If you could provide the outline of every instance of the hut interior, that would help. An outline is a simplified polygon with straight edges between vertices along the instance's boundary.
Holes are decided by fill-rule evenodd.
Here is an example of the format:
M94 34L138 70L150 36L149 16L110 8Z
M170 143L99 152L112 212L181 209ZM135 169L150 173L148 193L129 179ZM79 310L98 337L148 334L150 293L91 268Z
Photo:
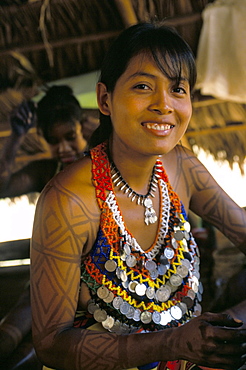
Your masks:
M10 112L32 93L32 86L38 87L34 99L38 100L47 86L55 84L70 84L86 113L98 117L94 91L99 69L105 53L113 39L125 28L137 22L159 20L176 28L191 47L196 58L198 69L198 80L193 97L193 115L182 143L196 153L199 148L210 154L217 161L227 162L232 169L235 164L244 175L246 148L246 74L245 70L246 54L245 46L246 32L245 20L246 10L245 0L241 2L221 0L47 0L0 0L0 153L11 131L9 120ZM27 247L28 241L0 242L0 292L0 320L16 300L29 277L29 251ZM32 160L51 156L45 142L34 127L27 134L18 152L13 171ZM4 267L7 260L21 260L19 267ZM28 363L14 369L38 369L35 364Z

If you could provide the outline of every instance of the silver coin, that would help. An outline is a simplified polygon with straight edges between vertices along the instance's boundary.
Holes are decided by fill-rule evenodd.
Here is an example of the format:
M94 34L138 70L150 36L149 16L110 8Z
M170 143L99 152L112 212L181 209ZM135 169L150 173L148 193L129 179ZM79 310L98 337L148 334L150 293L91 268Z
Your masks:
M119 309L123 302L123 299L120 297L118 296L113 299L113 303L112 303L114 308Z
M116 319L113 325L113 326L110 331L115 333L120 334L120 330L121 326L120 322L117 320Z
M133 320L137 322L141 320L140 319L141 311L139 309L135 309L134 316L133 315Z
M135 291L138 296L144 296L146 292L146 288L145 284L138 283L135 288Z
M155 289L152 287L148 287L146 291L146 295L149 299L153 299L155 296Z
M134 307L130 306L129 305L129 309L126 315L127 318L129 319L133 319L134 317L135 311Z
M172 238L171 241L171 243L174 249L177 249L179 245L178 244L175 238Z
M134 281L130 281L128 285L128 288L130 292L135 293L135 289L138 283L139 282Z
M160 264L165 265L167 265L169 262L167 258L166 258L164 254L163 253L160 257L160 261L159 259L160 263Z
M188 275L188 271L189 271L187 267L183 265L179 265L178 267L177 265L176 273L182 277L183 278L184 278Z
M193 273L192 280L197 286L199 285L199 281L197 277L197 275L196 277Z
M174 233L174 237L177 241L181 241L184 237L184 233L181 231L175 231Z
M172 321L172 317L168 309L167 311L165 311L161 312L161 319L160 324L163 326L165 326Z
M194 263L198 264L199 266L200 264L200 258L198 256L194 256Z
M87 307L87 309L90 314L94 314L95 310L99 308L99 306L93 301L94 302L90 302Z
M191 265L190 261L187 259L183 259L181 262L181 264L185 266L189 269L190 269Z
M156 296L157 300L161 302L165 302L169 299L171 294L171 290L169 286L167 285L160 287L156 292Z
M150 271L150 276L153 280L157 279L157 278L159 274L157 269Z
M152 260L147 260L145 264L145 266L148 271L152 271L156 269L157 267L156 263Z
M144 206L147 208L149 208L153 207L153 203L152 200L148 197L149 198L145 198L144 202Z
M126 254L124 250L122 250L120 254L120 256L121 260L125 262L127 254Z
M121 281L126 282L127 280L127 274L125 270L120 270L120 277Z
M187 296L182 298L182 302L185 303L188 309L192 308L194 303L192 299L189 297Z
M173 274L170 278L170 282L173 286L177 286L181 285L182 281L182 280L181 276L177 274Z
M120 312L125 315L128 313L130 306L128 302L123 302L120 307Z
M165 275L167 271L167 266L162 264L158 265L158 274L161 275Z
M202 295L204 290L202 282L200 282L199 285L199 291Z
M185 230L185 231L190 232L191 228L191 226L189 222L187 221L185 222L184 222L183 226Z
M106 320L107 319L107 315L106 311L101 309L97 309L96 311L95 309L94 315L93 313L94 319L98 322L102 322Z
M202 309L201 305L200 305L198 302L194 308L194 314L197 316L201 315Z
M168 247L166 247L164 251L164 256L168 259L172 259L174 256L174 250L172 248Z
M105 298L102 300L106 303L111 303L113 301L114 297L114 296L113 292L109 292L109 295Z
M128 284L129 286L128 279L127 281L123 281L122 284L122 286L125 288L123 289L128 289Z
M134 255L127 255L126 258L126 263L128 267L134 267L136 265L137 261Z
M193 277L194 277L198 280L195 281L194 279L194 281L199 285L200 274L198 270L194 269L192 273Z
M124 246L124 250L126 254L126 255L130 255L131 253L131 249L129 244L125 244Z
M197 298L200 303L202 300L202 295L198 290L197 294Z
M199 271L200 265L199 263L195 262L193 264L193 268L198 271Z
M177 304L178 308L179 306L182 312L182 317L187 311L187 306L184 302L180 302Z
M112 272L116 270L117 266L117 263L113 260L107 260L104 266L105 268L108 272Z
M187 291L187 296L191 298L193 300L194 300L196 296L195 292L191 289L189 289L188 293Z
M170 282L171 281L167 281L165 285L170 287L171 291L171 293L174 293L177 289L178 287L177 286L173 286Z
M147 311L143 311L140 316L141 322L145 324L149 324L152 320L152 316L151 312Z
M191 286L193 291L196 293L198 292L198 285L194 282L193 281Z
M177 320L180 320L182 316L182 311L180 307L176 306L172 306L170 309L170 313L173 318Z
M108 330L111 330L114 325L114 321L115 321L113 317L109 316L107 316L106 320L102 322L103 327Z
M118 266L116 269L116 275L119 280L120 278L120 274L121 270Z
M109 294L109 290L106 288L108 287L102 286L98 288L97 291L97 296L101 299L105 299Z
M156 324L160 324L161 320L161 315L158 311L154 311L152 315L152 321Z

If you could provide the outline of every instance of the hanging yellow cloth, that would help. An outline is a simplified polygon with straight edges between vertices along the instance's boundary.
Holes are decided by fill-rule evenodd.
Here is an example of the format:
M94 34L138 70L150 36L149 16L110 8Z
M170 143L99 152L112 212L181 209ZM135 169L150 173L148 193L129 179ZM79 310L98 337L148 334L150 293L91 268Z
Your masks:
M201 89L201 93L205 95L211 95L217 98L242 103L246 103L246 31L246 0L217 0L205 8L202 14L203 18L203 25L200 36L197 54L197 67L198 73L197 88Z

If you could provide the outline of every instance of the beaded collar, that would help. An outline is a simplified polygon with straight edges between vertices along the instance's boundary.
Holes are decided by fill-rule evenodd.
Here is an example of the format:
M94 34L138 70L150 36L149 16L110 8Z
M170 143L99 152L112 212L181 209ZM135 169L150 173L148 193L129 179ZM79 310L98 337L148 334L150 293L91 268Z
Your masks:
M201 303L202 286L199 282L199 251L190 231L190 226L186 218L185 212L177 194L173 191L163 167L158 182L161 197L159 229L154 245L145 252L134 237L126 227L116 199L110 174L110 165L107 154L107 143L103 143L91 150L92 168L93 181L95 185L96 195L101 212L100 226L97 239L90 253L81 266L81 280L86 283L91 293L91 299L88 304L88 311L96 321L101 323L104 328L112 332L121 333L128 333L134 331L155 331L168 327L181 325L201 313Z

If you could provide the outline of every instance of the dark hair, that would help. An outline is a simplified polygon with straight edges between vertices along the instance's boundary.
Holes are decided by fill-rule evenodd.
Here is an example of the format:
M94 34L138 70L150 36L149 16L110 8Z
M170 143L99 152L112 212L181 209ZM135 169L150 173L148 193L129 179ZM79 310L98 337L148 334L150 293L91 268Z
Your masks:
M58 86L53 86L47 90L46 95L39 101L37 111L37 127L41 130L44 137L49 142L49 133L54 124L58 122L72 122L77 121L81 122L82 118L82 109L78 101L73 94L72 90L69 86L65 85Z
M191 49L187 43L183 40L176 30L161 23L140 23L130 27L122 32L112 45L105 57L102 66L99 81L106 85L108 92L113 92L117 81L127 68L130 61L133 57L141 53L151 55L155 61L159 69L169 78L175 78L179 82L183 69L188 74L188 78L191 91L194 87L196 79L196 69L195 60ZM112 131L112 126L110 117L100 113L100 124L92 136L91 141L91 146L95 146L108 138Z

